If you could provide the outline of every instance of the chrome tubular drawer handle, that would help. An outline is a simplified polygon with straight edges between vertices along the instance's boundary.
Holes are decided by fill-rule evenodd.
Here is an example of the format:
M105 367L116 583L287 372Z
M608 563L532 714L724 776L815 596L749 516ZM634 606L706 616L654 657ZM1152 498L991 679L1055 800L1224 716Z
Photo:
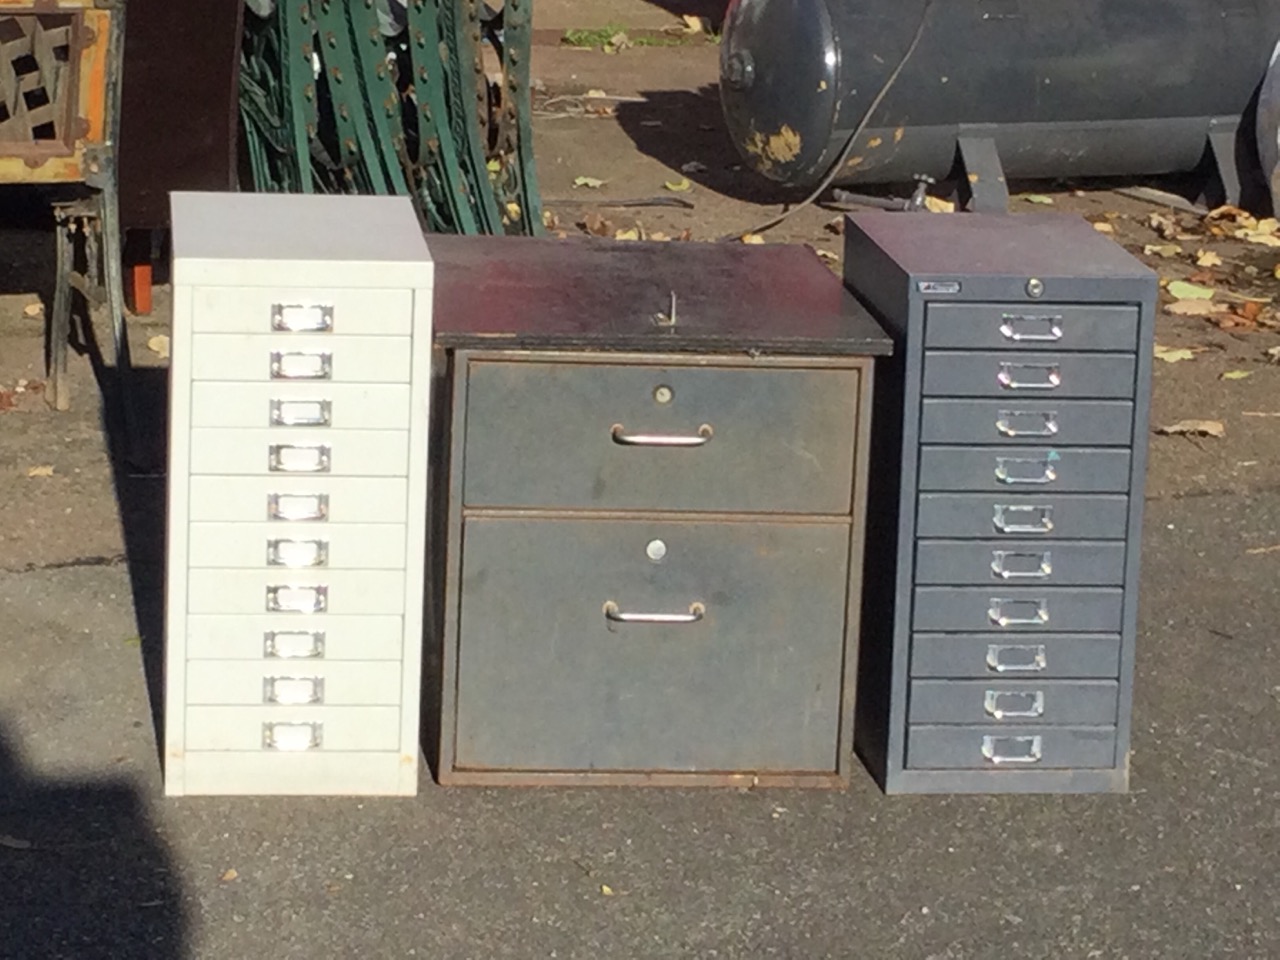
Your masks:
M988 613L990 621L995 625L1001 627L1020 626L1042 626L1050 622L1046 599L1025 600L992 598Z
M661 435L627 434L622 424L614 424L611 429L613 443L626 446L667 447L687 448L704 446L713 438L713 428L708 424L703 423L695 435Z
M267 519L275 521L327 521L329 513L329 494L282 494L276 493L268 495Z
M314 613L326 612L328 608L328 588L324 586L298 586L279 585L266 587L266 612Z
M1002 436L1011 438L1024 437L1053 437L1059 433L1058 412L1046 412L1042 413L1023 411L1011 411L1001 410L996 425L997 430Z
M1026 552L994 550L991 567L993 574L1005 580L1022 579L1046 580L1052 575L1051 551Z
M1061 316L1039 316L1004 314L999 332L1006 339L1013 342L1055 342L1061 340L1063 333Z
M304 723L274 722L263 723L263 749L285 752L300 752L319 749L323 746L323 723L319 722Z
M334 310L333 306L274 304L271 311L271 326L273 331L282 332L332 332L334 323Z
M1026 364L1002 362L997 379L1001 387L1008 390L1052 390L1058 388L1062 382L1060 367L1056 365ZM1019 377L1035 377L1032 379L1019 379Z
M331 463L331 449L328 445L294 444L274 444L269 446L268 469L272 472L305 473L326 473L330 471Z
M271 399L269 409L269 422L271 426L330 426L332 421L332 402L328 400L293 400Z
M1043 717L1045 708L1045 699L1043 691L1014 691L986 690L984 700L984 709L987 714L996 720L1015 719L1033 719Z
M1001 736L985 735L982 740L982 756L991 763L996 765L1007 764L1037 764L1042 758L1042 736Z
M291 706L321 704L324 700L324 679L320 677L265 677L263 684L263 703Z
M997 673L1026 672L1041 672L1047 669L1047 653L1045 645L1012 645L990 644L987 651L986 662L989 669Z
M329 553L329 542L324 540L297 540L280 539L267 541L267 565L295 568L314 567L323 567L328 565Z
M1026 484L1031 485L1043 485L1053 483L1057 478L1056 468L1050 459L1025 459L998 457L994 473L997 480L1008 485Z
M996 504L994 508L993 525L1001 533L1017 535L1034 534L1047 534L1054 529L1052 505L1037 506L1027 505L1008 505ZM1033 522L1019 522L1020 517L1025 517Z
M270 379L283 380L332 380L332 354L328 352L281 352L277 351L270 354Z
M264 635L263 648L263 659L279 659L283 660L302 659L323 659L325 654L326 633L322 631L266 631Z
M612 622L622 623L669 624L691 624L701 621L705 615L705 605L700 602L691 603L687 613L635 613L623 612L614 601L607 601L603 608L606 619Z

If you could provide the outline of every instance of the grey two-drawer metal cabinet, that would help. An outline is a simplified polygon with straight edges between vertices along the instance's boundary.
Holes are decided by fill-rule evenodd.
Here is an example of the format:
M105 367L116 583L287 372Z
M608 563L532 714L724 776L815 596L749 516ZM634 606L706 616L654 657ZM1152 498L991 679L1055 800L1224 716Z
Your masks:
M1089 792L1127 789L1140 539L1157 277L1082 219L1065 215L939 216L870 213L851 216L846 223L845 280L896 338L895 358L879 371L868 543L884 562L867 564L856 743L889 792Z
M433 269L413 207L404 199L175 193L172 200L174 315L171 351L166 613L165 781L167 794L414 794L418 779Z
M846 781L852 756L850 732L860 573L873 356L889 349L888 339L819 260L806 250L694 244L612 244L482 238L431 238L439 272L437 335L450 411L450 453L439 491L447 559L443 580L440 781L447 784L664 784L837 786Z

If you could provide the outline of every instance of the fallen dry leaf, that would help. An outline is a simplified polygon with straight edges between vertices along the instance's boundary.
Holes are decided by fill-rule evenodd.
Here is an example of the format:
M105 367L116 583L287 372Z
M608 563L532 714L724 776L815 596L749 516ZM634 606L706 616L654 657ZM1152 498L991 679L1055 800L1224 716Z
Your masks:
M602 895L607 897L614 896L615 892L610 886L606 884L601 884L600 891Z
M675 192L687 192L691 189L692 185L691 181L687 178L682 178L678 181L668 181L663 184L667 190Z
M1187 277L1188 282L1195 284L1211 284L1217 281L1217 275L1211 270L1199 270Z
M1162 238L1168 240L1174 239L1180 231L1176 221L1171 217L1153 212L1148 218L1147 225Z
M24 317L31 319L40 318L44 316L44 306L42 302L36 301L25 305L22 312Z
M692 232L691 228L686 228L681 231L681 233L674 238L678 241L692 241Z
M166 335L161 334L151 337L147 343L148 348L161 359L168 359L170 356L170 338Z
M588 233L594 236L605 237L612 236L615 231L614 225L608 220L596 212L590 212L585 215L581 225Z
M1246 550L1246 554L1251 555L1259 555L1268 554L1276 552L1280 552L1280 544L1266 547L1257 547Z
M522 219L522 211L520 205L514 201L508 201L505 205L505 212L510 221L517 222Z
M765 238L759 234L751 233L746 233L741 236L741 242L745 244L754 245L760 245L765 243Z
M1252 376L1252 372L1243 370L1233 370L1222 373L1218 379L1231 381L1242 380Z
M1280 364L1280 346L1268 348L1266 354L1271 363Z
M640 239L640 231L636 228L618 229L614 235L614 239L622 241L636 241Z
M1200 286L1180 280L1171 282L1168 286L1168 292L1177 300L1211 300L1214 296L1215 292L1212 288Z
M1022 197L1025 202L1041 205L1053 205L1055 201L1050 196L1038 194L1030 194Z
M544 227L549 230L557 229L560 225L559 217L550 209L544 209L542 215L542 219Z
M1196 253L1196 265L1203 268L1219 266L1223 266L1223 261L1220 255L1213 251L1201 249Z
M235 868L230 868L223 873L219 879L223 882L228 882L233 881L238 878L238 872Z
M1157 344L1155 344L1154 353L1155 358L1169 363L1173 363L1186 360L1194 360L1195 355L1192 350L1185 348L1173 348Z
M1236 237L1250 243L1275 248L1280 248L1280 237L1270 233L1260 233L1244 231L1238 231Z
M1220 438L1225 435L1225 427L1222 422L1209 420L1184 420L1167 426L1159 427L1155 432L1162 435L1204 436Z
M27 471L28 478L35 478L50 477L54 476L54 467L51 465L40 465L30 467Z
M1164 258L1173 258L1179 256L1184 252L1182 246L1175 244L1153 245L1149 244L1144 246L1143 251L1144 255L1151 256L1158 256Z
M697 174L706 172L708 168L706 165L698 161L690 161L683 164L680 169L683 174Z
M1236 304L1234 308L1236 314L1243 318L1255 323L1263 308L1263 303L1256 301L1247 301L1247 302Z
M824 225L824 229L828 232L838 236L843 235L845 219L843 216L838 216ZM1276 270L1280 271L1280 265L1278 265Z
M4 390L0 389L0 412L4 412L16 408L17 404L15 400L15 391Z
M1105 221L1093 222L1093 228L1100 233L1111 234L1115 233L1114 226L1110 223Z
M651 232L647 237L648 240L662 242L667 242L671 240L671 237L666 233L659 231Z
M839 262L839 256L831 251L815 248L815 253L822 259L828 262L834 263Z
M586 98L599 99L607 98L608 94L603 89L594 88L587 91L585 95Z
M955 202L932 196L926 196L924 200L925 209L933 213L954 213L956 208Z
M33 844L29 841L20 839L6 835L0 835L0 847L15 850L28 850L32 848Z
M583 187L591 189L597 189L604 185L605 181L601 179L587 176L579 176L574 179L573 184L574 188Z
M1165 312L1172 315L1208 317L1214 315L1228 312L1227 305L1210 301L1200 300L1181 300L1166 305Z

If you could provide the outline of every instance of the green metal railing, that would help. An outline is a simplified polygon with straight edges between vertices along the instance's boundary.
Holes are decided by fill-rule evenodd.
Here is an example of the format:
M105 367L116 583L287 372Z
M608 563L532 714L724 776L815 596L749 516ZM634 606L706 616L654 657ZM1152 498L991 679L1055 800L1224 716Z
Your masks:
M283 0L259 12L247 11L241 58L240 107L245 145L256 191L410 195L429 229L435 232L537 234L544 230L532 150L530 78L531 0L509 0L497 11L481 0L409 0L401 21L390 31L387 0Z

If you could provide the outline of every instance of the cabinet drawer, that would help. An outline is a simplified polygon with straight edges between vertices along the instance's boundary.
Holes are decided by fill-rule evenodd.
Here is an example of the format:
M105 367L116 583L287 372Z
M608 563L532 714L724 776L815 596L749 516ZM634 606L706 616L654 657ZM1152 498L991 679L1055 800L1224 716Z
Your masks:
M913 726L907 730L907 767L918 769L963 769L1106 768L1115 765L1115 727L1028 727L1015 730L999 726Z
M464 528L456 721L456 767L469 769L719 772L746 771L834 772L842 717L848 525L495 519L467 521Z
M306 521L310 525L326 524L401 523L407 518L408 484L406 478L347 478L317 475L305 477L275 475L260 477L195 476L190 478L190 519L194 521L236 522L269 521L273 522Z
M960 633L988 631L1041 631L1120 632L1124 593L1119 588L1043 588L994 586L990 587L916 587L912 627L918 631L935 631Z
M333 570L258 570L192 569L188 578L188 611L193 614L209 613L240 614L285 613L301 618L305 614L399 614L403 609L405 574L401 571Z
M191 523L189 535L189 563L192 568L253 568L404 569L406 565L406 527L402 524L381 524L377 525L294 523L202 523Z
M187 656L191 660L265 660L286 665L297 662L360 660L400 660L403 653L403 620L397 615L363 616L325 616L312 623L301 622L296 618L280 614L236 615L205 615L188 616Z
M927 492L918 498L917 533L921 538L1052 537L1058 539L1123 539L1127 533L1128 513L1128 498L1124 496L948 494Z
M407 335L411 334L413 315L413 292L406 289L339 289L244 287L197 287L192 292L192 330L201 333L250 333L300 335L313 334Z
M311 661L258 661L217 660L192 662L187 665L186 702L192 705L357 706L399 704L402 699L400 663L394 661L330 663Z
M1136 358L1133 354L1024 354L927 351L925 355L923 389L925 396L955 397L1132 398L1135 392Z
M1139 315L1138 307L1117 305L932 304L927 307L925 345L932 348L1091 351L1132 351L1136 350Z
M925 540L918 543L916 550L916 583L923 584L964 585L997 584L1099 585L1103 586L1122 585L1125 581L1126 546L1124 542L1050 541L1014 541Z
M192 385L191 426L196 427L225 427L258 428L304 427L320 435L332 429L376 429L409 430L411 408L409 385L393 384L306 383L247 383L197 382Z
M1027 447L1021 448L928 446L921 449L918 487L923 491L999 490L1019 493L1039 490L1071 492L1128 492L1131 481L1131 456L1129 450L1112 448L1100 449Z
M187 795L276 796L311 796L339 794L343 796L382 795L413 793L404 782L407 757L395 752L344 753L324 750L286 754L258 749L258 752L186 751L183 762L183 784Z
M409 435L407 431L380 430L374 431L347 430L309 431L298 429L266 429L196 428L191 431L190 469L192 474L233 475L324 475L357 477L406 476L408 471Z
M1066 446L1126 446L1132 442L1133 403L1125 401L962 400L929 399L923 402L921 437L922 443L983 444L1019 445L1053 443Z
M923 724L1014 724L1115 725L1118 706L1118 682L1109 680L1069 681L1023 680L916 680L910 684L909 721Z
M410 337L371 337L308 335L194 334L192 338L191 370L193 379L199 381L351 382L388 383L409 383L412 357Z
M925 678L1003 677L1014 678L1034 677L1057 678L1110 678L1119 676L1120 636L1112 634L1092 635L1083 634L1038 635L1033 638L1012 638L1005 634L954 635L950 634L916 634L911 641L911 676Z
M289 754L326 751L395 751L400 747L401 714L399 707L290 707L261 706L193 706L186 709L186 746L187 750L264 751Z
M858 370L742 369L642 365L473 361L468 372L464 496L467 506L484 506L842 514L850 512L860 376Z

